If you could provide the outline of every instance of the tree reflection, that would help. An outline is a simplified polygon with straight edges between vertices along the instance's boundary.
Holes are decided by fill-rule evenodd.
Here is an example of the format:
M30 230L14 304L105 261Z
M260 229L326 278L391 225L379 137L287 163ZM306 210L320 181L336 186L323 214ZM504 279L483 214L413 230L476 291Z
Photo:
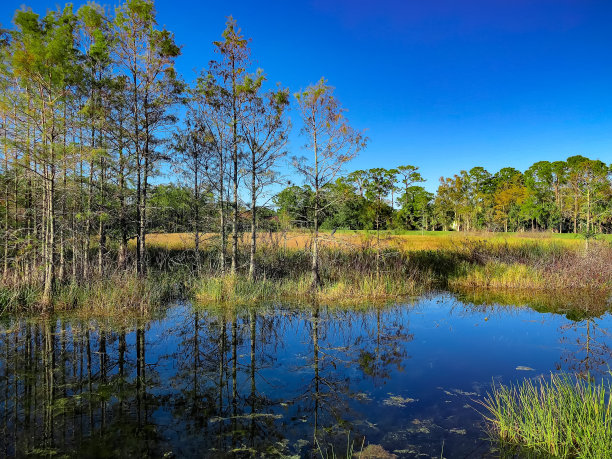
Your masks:
M162 324L141 319L112 328L93 321L63 319L15 320L0 325L0 429L3 456L45 455L104 456L161 456L168 453L178 456L276 456L317 451L317 444L346 444L346 430L356 431L353 422L364 417L356 411L364 400L355 401L363 383L379 385L401 368L407 355L403 344L412 339L402 314L380 308L371 313L331 309L315 303L303 308L288 310L228 307L213 311L183 308Z
M30 455L54 455L60 453L85 456L162 454L165 449L148 419L150 411L159 404L156 398L147 394L145 343L146 331L144 327L138 328L136 342L136 358L137 374L125 385L127 361L132 358L128 348L125 331L117 333L102 329L92 332L90 324L73 322L69 328L65 321L39 320L30 322L14 322L7 325L0 341L3 357L0 363L2 403L2 433L5 440L3 454L8 457ZM136 402L132 409L125 409L125 402L130 406L135 398Z
M355 348L359 350L358 365L364 375L372 379L375 387L382 385L391 376L392 366L398 371L402 371L402 364L408 357L404 344L413 340L414 336L407 331L407 325L392 318L390 313L383 319L383 309L377 306L375 330L367 329L367 335L358 337L355 341Z
M598 318L587 317L586 319L580 319L560 327L562 335L560 340L564 345L564 350L560 359L572 370L582 377L590 379L594 376L603 374L609 370L609 363L612 359L612 349L609 345L610 338L610 334L606 328L600 326Z

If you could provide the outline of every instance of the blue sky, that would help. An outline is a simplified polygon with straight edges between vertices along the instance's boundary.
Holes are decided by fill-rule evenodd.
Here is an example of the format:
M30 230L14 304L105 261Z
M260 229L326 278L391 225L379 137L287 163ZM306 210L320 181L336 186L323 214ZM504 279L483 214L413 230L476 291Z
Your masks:
M438 178L480 165L493 172L507 165L523 170L537 160L559 160L578 153L612 163L612 1L575 0L400 0L222 1L213 2L157 0L158 20L173 32L184 49L177 68L188 80L214 56L211 42L219 38L227 15L234 15L246 36L252 37L252 54L256 65L264 69L271 83L280 82L294 92L325 76L348 111L349 120L356 128L367 129L371 144L347 169L383 167L411 164L419 166L431 191L437 188ZM2 0L0 22L7 26L24 0ZM292 115L295 127L290 147L292 154L304 154L297 132L299 125L295 111ZM39 13L59 3L37 0L25 3Z

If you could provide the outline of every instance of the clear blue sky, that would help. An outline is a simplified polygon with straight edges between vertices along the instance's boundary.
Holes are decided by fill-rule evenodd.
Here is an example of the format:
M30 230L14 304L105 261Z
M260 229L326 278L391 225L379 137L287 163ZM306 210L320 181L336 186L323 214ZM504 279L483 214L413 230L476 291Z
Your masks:
M371 144L348 169L415 164L428 180L427 188L436 190L438 178L480 165L493 172L507 165L523 170L537 160L558 160L578 153L612 163L612 1L564 0L413 0L211 1L157 0L158 20L174 33L183 50L177 69L190 80L194 69L205 67L213 55L212 41L219 38L227 15L233 14L246 35L252 38L253 58L274 83L278 81L295 92L325 75L348 111L349 119L356 128L367 128ZM24 4L23 0L2 0L0 22L8 26L15 10ZM36 0L25 3L41 13L59 2ZM301 154L301 141L295 134L290 145L293 154Z

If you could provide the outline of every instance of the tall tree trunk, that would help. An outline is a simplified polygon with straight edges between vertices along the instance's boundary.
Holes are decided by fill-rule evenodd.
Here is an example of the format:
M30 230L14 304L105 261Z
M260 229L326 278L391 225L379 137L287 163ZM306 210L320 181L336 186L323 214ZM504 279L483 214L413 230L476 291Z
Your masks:
M574 198L574 217L573 219L574 233L577 233L577 229L578 211L578 196L577 191L575 191Z
M55 280L55 208L54 204L55 198L55 182L54 149L52 140L51 147L51 160L50 165L44 169L48 169L47 186L47 222L46 249L45 272L45 279L42 300L43 305L47 308L51 305Z
M219 201L220 223L220 234L221 238L220 257L220 271L223 275L225 273L226 261L227 256L226 252L227 248L226 231L225 211L224 184L224 164L222 158L223 153L220 153L220 166L219 189Z
M146 244L145 240L146 236L146 206L147 194L148 172L149 163L147 149L147 142L145 139L144 159L143 179L140 192L139 213L139 248L140 270L139 274L143 277L146 273Z
M312 253L312 263L311 267L312 281L312 287L314 291L320 288L321 284L319 269L319 254L318 250L319 228L319 221L318 217L319 211L319 172L318 151L317 136L315 131L313 134L313 145L315 157L315 174L314 172L315 186L314 213L314 221Z
M147 270L146 251L146 229L147 225L146 210L148 182L148 178L150 163L149 138L150 138L148 112L148 92L145 92L144 99L144 123L143 127L144 139L143 157L144 161L142 188L141 188L139 208L140 206L139 236L140 269L139 275L144 276Z
M4 253L3 276L3 280L7 280L9 265L9 192L9 173L8 150L8 143L7 139L8 135L7 131L8 127L7 115L5 113L4 118L4 131L3 135L4 139L4 174L5 188L4 192L5 206L5 217L4 240Z
M232 145L233 149L232 153L233 167L232 174L233 196L232 243L231 271L232 275L236 273L238 260L238 137L237 114L237 104L235 60L232 60Z
M84 280L88 278L90 269L90 249L91 241L90 237L91 233L91 216L93 208L93 186L94 164L93 160L89 162L89 172L87 198L87 208L84 235L84 239L83 276Z
M66 156L67 134L67 115L66 104L64 104L64 110L63 119L64 123L63 128L63 158L62 185L61 208L61 213L62 223L60 227L60 254L58 278L60 283L64 282L65 272L65 234L66 208L67 182L67 163Z
M51 308L53 291L55 280L55 209L54 205L55 195L55 131L55 121L52 114L50 125L50 134L47 139L47 126L45 116L45 111L46 107L44 104L42 108L43 116L42 126L43 142L43 152L49 148L49 155L48 162L43 167L45 175L44 179L46 195L45 217L44 229L45 227L44 280L43 294L41 300L45 309Z
M128 234L127 221L125 197L126 186L124 161L123 152L123 144L120 140L119 151L119 193L120 215L120 228L121 236L118 255L118 264L120 269L126 269L127 255ZM122 130L120 122L120 131Z
M143 261L141 257L143 251L141 247L143 243L141 236L144 231L141 227L142 223L141 209L142 179L142 159L140 149L140 130L139 121L138 98L137 68L135 62L132 69L133 89L133 106L134 128L134 141L136 160L137 177L136 192L136 200L137 222L138 227L137 236L136 263L138 276L142 274L142 267Z
M104 213L106 198L105 192L106 186L105 188L106 183L104 158L101 158L100 163L100 183L99 188L101 207L100 209L98 235L99 242L98 253L98 275L103 276L104 257L106 250L106 229L104 221L105 216Z
M257 223L256 216L256 198L257 200L256 191L256 158L254 148L252 154L251 189L251 237L250 256L249 275L249 279L254 280L255 274L255 266L256 244L257 235L256 224Z
M195 198L194 207L194 219L193 223L194 229L194 241L195 255L196 269L199 274L200 271L200 249L199 245L200 241L199 225L200 213L200 204L199 181L199 166L197 154L194 158L194 200Z

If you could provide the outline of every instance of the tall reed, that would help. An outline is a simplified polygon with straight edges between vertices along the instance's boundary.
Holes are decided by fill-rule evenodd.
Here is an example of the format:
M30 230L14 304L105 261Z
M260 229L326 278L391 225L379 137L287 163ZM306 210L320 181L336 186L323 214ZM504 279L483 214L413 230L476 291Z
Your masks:
M489 424L489 431L493 439L498 441L503 449L508 449L508 445L523 448L533 453L557 457L596 458L609 457L612 447L612 402L610 396L612 387L609 379L599 383L563 374L553 374L548 378L542 377L534 381L529 379L514 385L495 385L482 403L488 412L485 417Z

